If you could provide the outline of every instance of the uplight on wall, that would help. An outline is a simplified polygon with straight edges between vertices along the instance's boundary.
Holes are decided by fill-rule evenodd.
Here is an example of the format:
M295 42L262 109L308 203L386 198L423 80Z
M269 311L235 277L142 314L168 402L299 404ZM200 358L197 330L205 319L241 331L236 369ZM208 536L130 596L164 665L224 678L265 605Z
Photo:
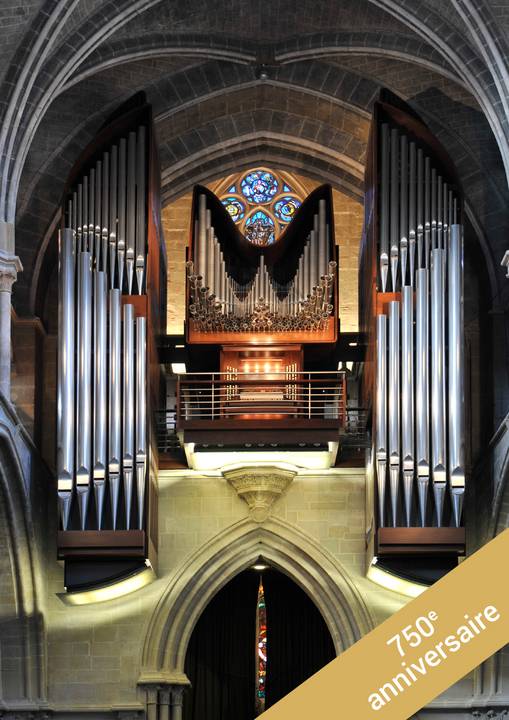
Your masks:
M184 363L174 362L176 363L171 363L171 367L172 373L177 375L182 374L186 374L186 367L185 363Z
M377 563L377 558L374 557L367 573L368 579L380 586L405 596L415 598L424 592L429 587L419 583L409 581L399 577L381 568Z
M146 559L144 569L120 581L88 590L58 594L58 596L66 605L86 605L103 602L119 598L141 589L151 583L156 578L155 573L149 561Z

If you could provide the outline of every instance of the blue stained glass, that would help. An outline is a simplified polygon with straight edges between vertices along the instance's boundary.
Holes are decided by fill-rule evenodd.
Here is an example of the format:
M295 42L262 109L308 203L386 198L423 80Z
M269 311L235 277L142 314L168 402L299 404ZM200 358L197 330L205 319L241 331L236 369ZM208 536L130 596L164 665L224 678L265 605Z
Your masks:
M235 193L237 192L236 187L235 185L232 185L228 190L227 192L230 193Z
M251 204L257 204L268 203L277 194L279 185L277 180L273 174L268 171L257 170L250 173L243 178L241 182L241 189L242 193Z
M245 207L237 198L227 197L221 201L233 221L237 222L243 219L245 212Z
M290 222L293 218L297 210L301 205L300 201L292 197L283 197L275 203L274 210L277 218L284 223Z
M292 188L290 187L285 183L284 185L283 183L283 192L293 192Z
M261 210L258 210L246 219L246 238L252 243L258 245L267 245L271 244L275 241L274 224L273 220L266 213Z

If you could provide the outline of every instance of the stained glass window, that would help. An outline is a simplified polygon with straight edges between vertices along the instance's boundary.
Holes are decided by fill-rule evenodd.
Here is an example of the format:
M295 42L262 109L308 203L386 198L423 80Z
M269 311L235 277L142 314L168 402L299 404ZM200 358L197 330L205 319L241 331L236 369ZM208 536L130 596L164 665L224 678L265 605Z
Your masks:
M241 181L241 191L245 198L252 204L262 204L269 203L278 191L279 185L278 181L271 172L260 170L255 170L246 175Z
M284 223L290 222L301 203L297 198L291 197L284 197L276 202L274 206L274 211L277 218Z
M285 173L276 171L269 168L257 167L235 176L230 176L219 189L218 194L230 217L249 241L260 246L274 243L292 220L301 204L305 191Z
M256 627L256 714L259 715L265 710L266 686L267 668L267 612L262 577L260 577L257 602Z
M228 197L223 199L222 198L222 203L225 207L231 218L235 222L241 220L245 214L245 208L242 202L234 197Z

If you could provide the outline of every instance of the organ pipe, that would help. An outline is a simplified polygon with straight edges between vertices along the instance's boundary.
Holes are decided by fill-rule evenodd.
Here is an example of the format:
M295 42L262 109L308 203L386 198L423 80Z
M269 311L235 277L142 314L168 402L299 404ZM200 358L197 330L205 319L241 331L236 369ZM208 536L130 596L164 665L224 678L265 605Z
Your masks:
M437 525L441 527L446 480L446 451L445 378L443 308L445 300L443 293L444 251L436 248L432 251L431 272L431 416L432 438L432 465L433 487L435 499L435 507L437 515Z
M393 292L396 291L397 283L399 248L399 219L397 210L398 206L399 180L399 137L398 130L393 128L391 131L390 154L390 256L390 263L392 287Z
M401 416L403 477L406 523L410 527L413 499L414 467L414 375L413 371L414 353L413 320L413 290L409 285L402 288L401 354Z
M376 447L377 481L379 512L379 527L385 527L385 503L387 460L387 317L382 314L377 317L377 380L376 403Z
M416 242L417 234L417 223L416 188L417 179L416 172L417 168L416 166L417 160L415 143L411 142L409 148L409 239L409 259L410 285L414 287L415 277Z
M63 530L67 529L69 524L74 477L74 437L75 405L74 401L75 373L75 251L76 236L70 228L62 231L59 238L60 248L59 318L58 388L57 407L57 476L59 501Z
M429 291L428 270L419 268L416 275L416 401L415 405L416 415L416 456L419 505L421 525L426 526L428 489L430 470L429 445L429 317L428 301Z
M400 247L401 282L402 286L406 283L408 251L408 141L406 135L401 135L400 140L400 199L399 203L400 215L399 221Z
M386 292L389 262L389 184L390 180L389 149L389 125L383 124L381 128L381 210L380 237L380 270L381 286L382 292Z
M460 524L465 486L464 439L464 404L462 380L464 371L463 304L462 277L463 260L462 234L460 225L452 224L449 240L448 281L449 286L448 307L449 324L448 329L449 358L448 369L449 384L448 397L449 439L449 473L454 522L457 528Z
M389 304L389 364L388 387L389 425L389 464L392 525L397 527L397 520L399 489L400 455L400 326L400 308L398 302L392 300Z
M59 244L59 333L57 439L57 474L60 517L63 530L73 529L73 517L78 517L80 529L127 529L144 527L145 479L148 467L147 428L147 326L145 317L136 317L133 304L122 305L123 269L127 262L127 291L142 293L145 285L146 259L146 200L147 184L146 127L140 127L102 152L86 175L81 177L64 202L66 222L72 225L61 230ZM92 493L95 499L95 515L90 508ZM72 511L72 502L77 504L76 516ZM136 496L137 516L132 504ZM120 508L120 497L124 499L124 509ZM110 504L104 502L109 492Z

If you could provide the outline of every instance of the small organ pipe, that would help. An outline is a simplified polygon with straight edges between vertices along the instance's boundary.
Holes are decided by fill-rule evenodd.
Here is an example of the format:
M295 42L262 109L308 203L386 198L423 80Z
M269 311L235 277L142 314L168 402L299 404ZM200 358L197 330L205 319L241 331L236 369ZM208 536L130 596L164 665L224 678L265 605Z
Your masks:
M118 281L118 286L122 293L125 260L126 244L126 182L127 160L127 148L126 141L123 137L119 142L118 165L118 219L117 242Z
M123 473L126 529L130 529L131 517L134 450L134 393L135 389L134 366L134 306L126 303L123 307L123 431L122 435L123 453Z
M107 458L107 332L106 299L107 281L105 272L95 271L94 276L94 417L93 421L94 433L94 458L93 473L97 515L98 529L102 528L103 509L104 505Z
M443 304L445 300L443 293L444 251L436 248L432 251L431 274L431 416L432 438L432 462L433 484L437 517L437 525L441 527L446 478L446 426L445 403L445 361Z
M417 265L419 269L425 266L424 259L424 162L423 151L419 148L417 151Z
M381 290L385 293L387 286L387 282L389 262L389 193L390 173L389 150L389 126L384 123L381 128L381 206L380 229L380 270Z
M94 239L97 267L98 268L101 261L101 252L102 248L101 235L101 213L102 191L102 162L98 161L96 164L95 191L95 216Z
M195 265L197 270L197 274L205 277L206 272L205 263L204 264L205 257L207 238L206 214L207 210L206 205L206 197L204 194L200 194L198 204L199 204L198 221L198 254L196 259L195 257Z
M88 177L83 177L83 212L82 239L81 250L85 252L88 251Z
M59 313L58 393L57 404L57 478L59 503L63 529L67 531L69 524L74 480L75 424L75 397L74 393L75 371L75 236L72 230L64 228L59 237L60 252Z
M76 485L80 515L81 529L85 531L86 525L89 496L92 454L92 378L91 373L92 365L91 361L92 353L92 255L88 252L82 252L79 261L79 293L80 327L80 342L78 348L77 427L79 431L77 435L77 478Z
M402 134L400 138L400 212L399 224L400 244L401 280L402 286L406 284L408 249L408 142L406 134Z
M77 201L78 205L77 212L77 224L78 222L77 230L76 253L80 252L82 248L82 240L83 218L83 186L79 182L77 192Z
M414 352L413 329L413 288L405 285L402 289L402 321L401 344L402 355L401 368L401 417L403 477L406 521L406 525L410 527L413 501L414 461L414 382L413 363Z
M435 168L431 168L431 247L434 250L437 246L437 173Z
M327 236L326 213L326 202L323 198L319 200L319 241L318 245L319 257L319 278L327 274L327 264L328 262L326 249L327 247Z
M145 127L141 126L138 128L136 148L136 258L135 265L136 269L137 289L138 294L142 294L144 285L146 245L146 207L146 185L145 181L146 171L146 132Z
M417 161L416 152L416 146L414 142L411 142L409 148L409 257L410 285L414 287L415 279L416 240L417 234L417 220L416 213L417 209L416 202L416 184L417 180L416 173L416 165Z
M425 159L424 174L424 254L424 267L429 267L431 232L431 175L430 160L427 156Z
M443 232L442 202L443 200L443 180L441 176L437 176L437 247L441 248L444 247L442 238Z
M387 317L383 315L377 315L377 374L376 397L376 450L377 480L379 515L379 527L385 527L385 504L387 461Z
M91 167L89 178L88 201L89 201L88 212L89 251L91 255L93 264L96 257L97 250L95 246L95 226L94 222L95 208L95 169Z
M118 228L117 209L118 175L118 151L117 146L112 146L111 151L110 178L109 183L110 191L109 196L110 200L109 207L109 237L110 259L110 288L115 287L115 280L117 253L117 232Z
M463 264L462 229L460 225L453 224L450 232L448 270L448 343L449 347L448 370L449 385L448 390L449 446L449 477L454 523L456 527L460 526L465 485L464 410L464 361L462 268Z
M430 272L426 269L419 269L416 274L416 423L416 453L418 490L421 526L426 526L428 488L430 471L429 460L429 325L429 311L428 307L429 285L428 276Z
M103 153L102 168L102 201L101 234L102 256L102 270L106 272L108 264L108 245L109 239L108 235L109 213L109 153L105 152Z
M389 397L388 409L389 417L389 439L390 487L392 522L393 526L397 526L397 516L399 489L400 455L400 411L399 407L400 393L400 334L399 330L400 320L399 302L392 300L389 304L389 377L388 381Z
M128 289L128 295L133 294L133 285L136 247L136 203L136 132L130 132L128 136L127 167L127 188L126 227L126 270Z
M317 252L318 248L318 232L314 231L311 232L310 245L310 287L311 289L318 284L318 256Z
M399 229L398 224L399 218L397 208L398 204L399 182L399 134L397 129L393 128L391 131L390 156L390 173L391 177L390 182L390 265L391 271L392 291L396 293L397 287L398 260L399 258Z

